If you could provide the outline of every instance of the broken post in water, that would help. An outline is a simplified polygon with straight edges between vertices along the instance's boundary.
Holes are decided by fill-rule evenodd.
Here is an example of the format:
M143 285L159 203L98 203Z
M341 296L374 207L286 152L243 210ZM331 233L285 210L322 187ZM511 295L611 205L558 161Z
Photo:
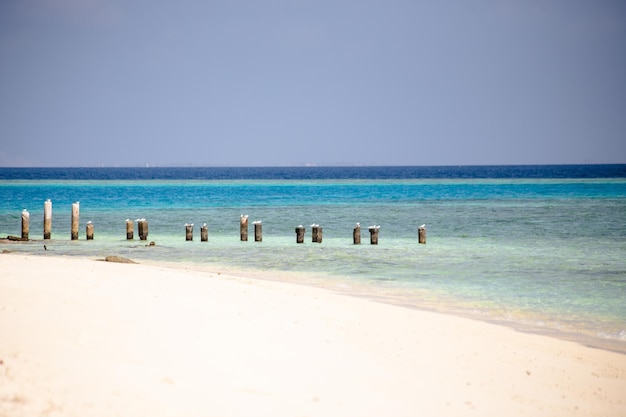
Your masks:
M186 237L186 241L192 241L193 239L193 224L185 224Z
M142 232L140 235L140 239L143 240L147 240L148 234L148 223L146 219L142 219Z
M49 199L44 202L44 225L43 238L46 239L51 239L51 235L52 213L52 203L50 199Z
M86 240L93 240L94 238L94 226L92 222L90 221L89 220L86 224Z
M148 223L145 218L143 218L137 220L138 226L138 231L140 240L147 240L148 232Z
M295 230L297 238L297 243L304 243L305 228L301 225L300 225L295 228Z
M360 223L357 222L353 230L353 242L355 245L360 244L361 244L361 230Z
M248 216L242 214L240 217L240 240L243 241L247 241L248 239Z
M262 221L258 220L260 221L253 221L254 227L255 242L262 242Z
M126 219L126 239L129 240L133 240L134 238L134 223L132 220L128 219Z
M378 243L378 236L380 228L380 226L371 226L369 227L370 237L370 243L373 245L377 245Z
M201 228L201 241L203 242L207 242L208 240L208 227L206 223L205 222Z
M76 202L72 204L71 218L71 240L78 240L78 236L79 232L78 230L79 226L79 202Z
M313 224L311 225L312 229L312 242L317 243L322 243L322 228L318 225L320 224Z
M421 244L426 244L426 225L424 224L418 227L418 242Z
M29 238L29 212L25 209L24 208L21 214L21 239L24 240L28 240Z

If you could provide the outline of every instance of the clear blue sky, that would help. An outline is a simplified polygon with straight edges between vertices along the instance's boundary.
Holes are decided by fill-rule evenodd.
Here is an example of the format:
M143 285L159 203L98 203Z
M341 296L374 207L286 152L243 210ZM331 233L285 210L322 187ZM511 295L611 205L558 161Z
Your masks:
M278 166L311 164L406 165L598 163L626 163L626 2L620 0L504 1L336 0L176 0L1 0L0 5L0 166L94 166L193 165Z

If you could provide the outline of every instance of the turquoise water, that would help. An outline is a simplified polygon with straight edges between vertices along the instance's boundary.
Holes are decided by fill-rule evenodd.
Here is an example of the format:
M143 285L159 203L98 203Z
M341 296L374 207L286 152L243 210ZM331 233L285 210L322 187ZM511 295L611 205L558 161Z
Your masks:
M333 290L388 302L501 322L518 329L548 334L626 353L626 177L510 178L500 174L492 177L416 178L301 178L187 179L18 179L5 177L0 180L0 235L20 235L20 211L25 208L30 212L31 241L3 246L7 249L41 255L68 255L102 257L115 254L146 262L170 262L195 268L216 271L246 270L250 274L270 272L277 279L327 287ZM125 240L125 219L147 218L152 247L138 240L135 226L135 241ZM52 240L43 242L43 202L50 197L53 203ZM80 240L70 242L70 214L73 201L80 201ZM239 241L239 215L249 215L249 242ZM311 243L311 223L318 223L323 229L323 243ZM379 245L369 245L368 225L380 225ZM263 220L263 242L254 242L254 220ZM295 227L301 224L307 227L305 244L296 244ZM356 222L361 222L362 245L352 244L352 231ZM417 227L425 222L427 230L427 245L418 244ZM85 222L92 221L95 227L95 241L85 241ZM194 223L194 242L185 241L185 223ZM200 242L200 226L205 222L209 229L209 242Z

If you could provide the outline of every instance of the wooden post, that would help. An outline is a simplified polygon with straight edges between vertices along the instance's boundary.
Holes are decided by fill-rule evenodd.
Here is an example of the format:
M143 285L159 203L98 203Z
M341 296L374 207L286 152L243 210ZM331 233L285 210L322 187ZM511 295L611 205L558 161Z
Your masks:
M243 241L247 241L248 239L248 216L242 214L240 217L240 240Z
M201 228L201 241L203 242L207 242L208 240L208 228L205 222Z
M321 227L317 224L313 224L312 226L311 224L312 230L312 242L317 243L322 243L322 227Z
M86 224L86 240L93 240L94 238L94 226L92 222L90 221L89 220Z
M44 206L44 228L43 235L44 239L51 239L51 235L52 213L52 203L50 199L49 199L45 201Z
M147 240L148 234L148 224L147 220L143 219L142 218L143 228L143 240Z
M24 208L21 214L21 236L22 240L28 240L29 238L29 212L25 209Z
M299 225L295 230L297 237L297 243L304 243L305 227L301 225Z
M193 239L193 224L185 224L186 236L186 241L192 241Z
M418 228L418 242L421 244L426 244L426 225L424 224Z
M126 219L126 236L127 240L133 240L134 238L134 222L129 219Z
M138 224L138 231L140 240L147 240L148 232L148 223L145 218L143 218L137 220Z
M76 202L72 204L71 220L71 240L78 240L79 216L79 202Z
M380 226L371 226L369 227L370 237L370 243L373 245L377 245L378 243L378 237Z
M356 225L354 229L353 230L353 241L355 245L361 244L361 232L360 223L356 223Z
M262 242L262 221L256 221L252 223L255 225L254 226L255 242Z

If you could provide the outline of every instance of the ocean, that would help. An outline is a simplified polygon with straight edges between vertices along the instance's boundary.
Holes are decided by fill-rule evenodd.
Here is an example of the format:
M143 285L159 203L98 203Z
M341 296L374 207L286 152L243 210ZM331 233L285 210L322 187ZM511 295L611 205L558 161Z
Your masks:
M4 244L1 249L45 256L58 255L102 258L112 254L147 263L164 263L213 272L245 271L249 275L323 287L334 291L399 305L460 315L506 325L524 331L546 334L596 347L626 353L626 165L557 165L549 166L362 167L195 168L0 168L0 236L21 235L21 210L30 212L30 241ZM150 227L147 241L139 241L136 222L134 241L126 240L126 219L146 218ZM43 207L46 199L52 200L52 239L43 241ZM70 240L71 205L80 202L79 240ZM249 216L249 241L240 241L240 215ZM322 227L322 243L312 243L311 224ZM369 225L380 226L377 245L370 245ZM262 221L262 242L255 242L253 221ZM358 221L361 226L361 245L353 245L353 229ZM85 240L85 225L90 220L94 226L94 241ZM305 226L305 242L297 245L295 228ZM426 244L418 243L418 226L426 224ZM193 241L185 241L185 224L193 224ZM200 241L200 226L208 226L208 242Z

